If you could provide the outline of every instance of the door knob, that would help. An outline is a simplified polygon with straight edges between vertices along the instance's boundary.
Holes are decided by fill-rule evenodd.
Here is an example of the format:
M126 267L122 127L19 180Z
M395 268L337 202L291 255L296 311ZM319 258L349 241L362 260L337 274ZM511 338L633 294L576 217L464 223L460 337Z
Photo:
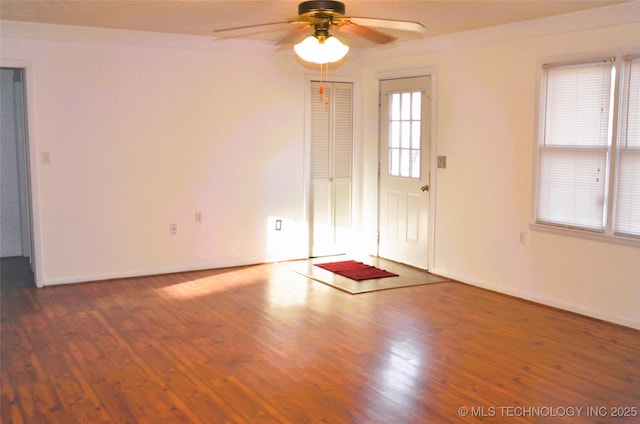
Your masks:
M425 185L421 187L421 191L426 192L430 191L429 190L429 185Z

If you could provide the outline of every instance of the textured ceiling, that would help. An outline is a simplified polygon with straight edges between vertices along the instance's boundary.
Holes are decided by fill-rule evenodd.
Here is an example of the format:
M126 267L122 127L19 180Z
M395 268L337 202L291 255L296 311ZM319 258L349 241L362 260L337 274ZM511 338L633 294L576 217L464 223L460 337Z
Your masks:
M27 1L0 0L0 19L7 20L69 25L211 36L214 29L265 23L286 21L296 16L298 1L286 1L148 0L88 0L54 1L47 0ZM616 0L497 0L487 1L479 0L463 1L455 0L433 1L355 1L346 1L346 16L418 21L427 27L427 37L449 33L562 14L624 2ZM288 26L269 28L277 31L246 32L239 35L245 38L275 40L285 34Z

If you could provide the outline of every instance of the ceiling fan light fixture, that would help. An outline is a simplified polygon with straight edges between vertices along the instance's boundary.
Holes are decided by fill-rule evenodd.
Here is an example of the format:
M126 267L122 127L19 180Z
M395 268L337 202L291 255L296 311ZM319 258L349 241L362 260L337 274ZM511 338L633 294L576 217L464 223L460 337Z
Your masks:
M310 35L301 42L294 46L294 51L302 60L318 64L323 64L336 62L342 59L349 52L349 47L333 36L322 37L318 37L314 35Z

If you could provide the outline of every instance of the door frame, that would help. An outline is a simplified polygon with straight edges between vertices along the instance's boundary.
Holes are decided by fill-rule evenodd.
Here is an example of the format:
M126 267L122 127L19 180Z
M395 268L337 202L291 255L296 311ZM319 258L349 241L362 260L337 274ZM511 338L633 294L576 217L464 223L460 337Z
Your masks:
M359 93L360 81L357 77L341 75L331 72L327 82L341 82L353 84L353 94L352 159L351 202L352 231L356 231L357 222L353 219L359 216L361 207L360 202L356 201L360 196L360 173L359 156L361 152L360 141L361 115L360 97ZM304 106L305 110L304 125L304 204L304 216L307 222L306 229L306 258L312 257L313 249L313 242L312 233L313 229L312 214L311 147L311 100L310 83L319 79L319 73L306 73L304 79Z
M376 255L379 255L380 204L380 184L381 162L380 151L383 141L386 145L387 140L381 133L381 124L380 107L381 97L380 84L382 80L388 80L426 76L430 76L431 92L431 115L430 142L429 157L430 167L429 198L428 247L427 270L434 268L435 252L435 234L437 175L437 76L437 72L436 68L430 67L419 68L395 71L380 72L376 76L376 98L379 104L376 112L377 118L378 137L377 156L378 169L377 184L377 225L376 230L378 234L376 249Z
M32 61L16 59L7 59L1 58L0 67L7 68L21 69L23 74L25 134L24 140L25 146L27 185L26 193L28 206L31 241L31 263L36 287L43 288L44 274L42 248L42 237L40 209L38 169L38 151L35 127L35 102L34 67Z

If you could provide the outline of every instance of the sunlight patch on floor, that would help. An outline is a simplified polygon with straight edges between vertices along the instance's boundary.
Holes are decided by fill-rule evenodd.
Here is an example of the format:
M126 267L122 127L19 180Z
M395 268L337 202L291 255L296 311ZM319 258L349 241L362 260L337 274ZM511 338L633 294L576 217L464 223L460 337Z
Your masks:
M216 276L209 276L198 278L156 289L156 290L163 298L180 299L187 299L200 297L231 290L250 285L256 284L255 280L250 279L242 281L238 280L225 280Z
M267 299L272 306L284 307L299 306L305 305L307 303L308 293L308 284L289 284L286 286L271 284L268 289L268 297Z

